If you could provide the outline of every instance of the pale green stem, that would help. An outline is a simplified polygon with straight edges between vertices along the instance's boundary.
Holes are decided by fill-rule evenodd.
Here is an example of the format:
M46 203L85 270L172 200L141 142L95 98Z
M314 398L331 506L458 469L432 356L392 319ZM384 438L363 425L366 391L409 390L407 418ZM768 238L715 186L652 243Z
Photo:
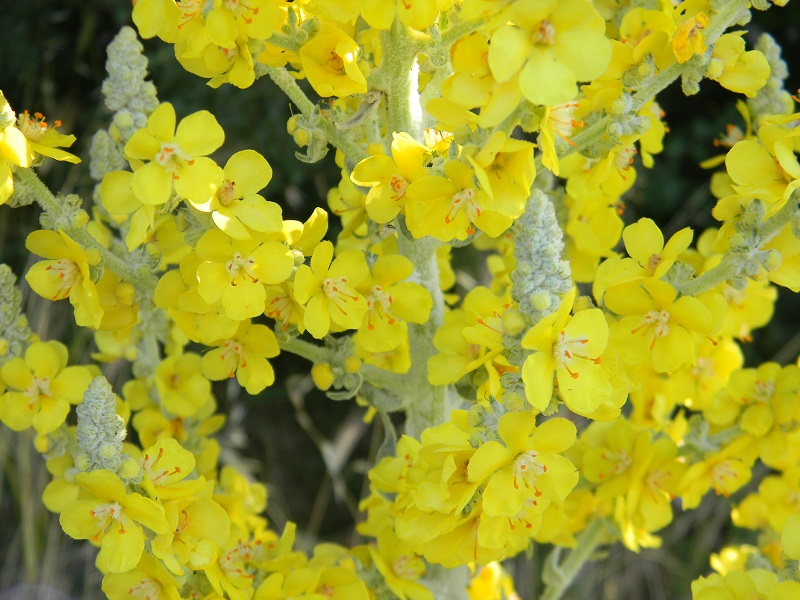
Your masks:
M283 67L273 67L266 65L258 64L258 75L266 73L278 87L282 90L304 115L311 117L315 115L315 106L299 86L295 78ZM368 156L365 150L359 145L351 140L346 133L339 131L329 119L319 114L318 121L325 131L326 139L348 157L357 162Z
M636 113L659 93L680 77L683 71L690 68L694 68L689 62L681 64L676 62L660 72L645 85L638 89L634 95L632 113ZM560 159L585 149L602 140L606 135L607 129L614 116L609 115L593 124L573 137L574 146L564 143L558 148L558 155ZM720 12L712 14L712 20L709 27L704 32L707 45L712 46L726 29L733 25L747 4L744 0L732 0Z
M388 88L387 93L387 136L391 143L391 133L396 132L405 132L418 139L421 132L417 131L419 124L415 124L413 115L421 111L418 101L417 92L417 80L414 67L416 45L411 38L407 29L398 18L395 18L389 31L381 32L381 38L384 51L384 62L382 66L385 75ZM417 102L416 106L412 105L415 99Z
M20 444L17 451L18 466L18 473L20 481L20 503L23 552L26 578L27 582L36 582L38 578L38 560L37 535L35 519L36 506L40 506L34 497L34 484L35 472L32 461L32 451L31 444Z
M577 536L577 546L571 550L563 562L556 566L553 574L557 578L557 582L551 582L544 591L539 600L559 600L567 590L583 566L592 556L597 548L605 539L605 526L602 520L596 517L589 524L586 529Z
M412 364L404 386L398 389L406 399L407 415L406 430L408 434L417 438L425 428L438 424L446 420L445 407L446 386L432 386L428 381L427 364L429 359L436 351L433 341L436 332L444 322L444 298L439 285L439 271L436 252L439 242L429 237L418 240L408 240L401 232L398 236L401 253L413 262L418 282L429 291L433 300L429 320L423 324L409 323L408 327Z
M478 20L476 21L462 21L452 26L445 31L441 33L439 45L444 47L448 47L456 41L469 34L479 29L486 23L482 20Z
M273 32L267 42L278 47L298 53L302 45L297 40L290 36L277 32Z
M286 340L279 338L279 344L282 350L288 351L313 363L331 363L331 353L328 348L304 340L296 337Z
M743 261L742 256L728 252L718 265L699 276L685 283L678 288L681 293L687 295L697 296L738 275L742 267ZM792 199L774 215L765 221L759 229L760 246L765 244L781 231L791 220L794 212L797 208L797 202Z
M428 382L427 369L428 360L434 353L433 337L444 321L444 299L439 284L439 272L436 252L439 242L433 238L427 237L417 240L408 239L402 233L398 233L399 252L413 262L416 281L431 293L433 301L429 320L423 324L408 324L408 330L412 364L403 386L395 389L405 400L407 415L406 432L417 438L425 428L441 423L445 420L445 386L433 386ZM422 111L416 91L418 83L413 67L415 59L416 45L403 24L396 17L390 31L382 33L385 61L382 67L385 71L388 87L387 94L389 98L387 132L406 132L416 137L421 133L416 130L415 115Z
M136 271L121 258L103 246L83 227L65 227L63 232L85 249L94 249L99 253L103 261L104 267L110 270L122 280L130 283L135 287L140 297L151 298L157 283L157 278L150 273L143 274ZM14 174L31 192L42 209L46 213L57 216L63 213L63 209L59 204L58 199L39 178L32 169L17 169Z

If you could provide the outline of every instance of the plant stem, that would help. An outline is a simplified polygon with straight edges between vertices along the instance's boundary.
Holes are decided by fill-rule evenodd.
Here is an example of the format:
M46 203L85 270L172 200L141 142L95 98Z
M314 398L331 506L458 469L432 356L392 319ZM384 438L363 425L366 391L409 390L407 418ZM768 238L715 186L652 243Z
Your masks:
M742 255L728 252L717 266L680 286L680 293L695 296L713 288L739 274L744 259ZM794 193L792 198L776 213L765 221L759 229L760 248L783 229L791 220L793 214L797 207Z
M539 600L559 600L567 590L582 567L591 557L597 548L604 540L605 526L601 518L594 518L583 532L579 534L577 546L571 550L564 561L559 565L553 567L552 574L556 580L549 583Z
M694 67L690 61L682 64L676 62L661 71L635 92L631 111L634 115L646 104L677 79L684 71ZM747 8L747 3L743 0L731 0L722 10L714 14L710 25L705 32L706 43L710 48L722 34L740 18L742 11ZM572 140L575 145L571 145L564 143L558 147L558 157L561 159L575 152L580 152L601 140L606 134L607 129L614 116L608 115L574 136Z
M346 133L337 130L331 120L323 116L316 111L316 107L297 83L296 79L283 67L273 67L259 63L257 73L259 75L266 73L272 80L289 98L306 117L317 117L317 121L324 130L328 141L343 152L346 156L357 162L368 156L365 150L359 145L351 140Z
M63 228L64 233L84 248L96 250L102 258L104 267L111 270L123 281L129 282L135 287L141 298L152 298L158 279L151 272L143 273L133 268L121 258L100 244L88 231L85 227L68 226ZM32 169L17 169L14 174L19 181L33 196L44 212L53 217L55 222L59 222L61 217L66 216L66 209L59 200L39 178Z
M412 360L412 364L403 386L394 390L406 400L407 413L406 432L417 438L425 428L438 424L445 420L444 401L446 388L442 386L433 386L428 382L427 371L428 360L434 353L433 337L444 321L444 299L439 284L439 271L436 253L439 242L430 237L415 240L398 233L399 252L413 263L415 280L430 293L433 301L429 320L423 324L409 323L408 329ZM415 65L416 44L403 24L396 17L390 30L382 33L385 61L383 65L388 86L387 95L389 99L386 133L390 144L392 132L406 132L418 139L421 133L420 129L422 109L418 94L417 71Z

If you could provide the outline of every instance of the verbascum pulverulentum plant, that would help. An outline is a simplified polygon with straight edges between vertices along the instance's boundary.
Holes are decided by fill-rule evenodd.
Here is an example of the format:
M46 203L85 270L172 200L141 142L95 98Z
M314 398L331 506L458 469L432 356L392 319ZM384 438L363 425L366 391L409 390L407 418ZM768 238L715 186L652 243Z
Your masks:
M0 421L17 432L31 428L53 478L42 499L69 535L99 547L97 562L108 598L265 600L299 598L515 599L513 581L500 564L540 543L556 547L544 570L542 599L557 600L600 546L619 542L632 551L660 545L659 531L711 491L729 497L757 475L759 488L730 508L733 523L760 533L754 546L729 547L710 561L715 573L692 583L693 598L800 598L800 513L797 478L800 461L800 368L771 362L745 367L741 346L771 320L778 290L800 291L800 118L777 43L766 34L749 50L742 29L767 0L600 2L585 0L419 0L396 2L134 0L132 17L140 36L170 43L181 66L216 86L278 85L298 110L287 122L302 162L318 162L334 147L342 181L328 193L329 209L343 224L336 239L326 239L329 214L320 206L303 222L283 219L281 207L260 194L273 177L270 163L254 149L238 150L221 166L213 156L225 144L235 147L210 111L181 115L155 92L135 30L126 26L109 46L104 98L112 117L91 143L89 171L97 183L89 212L77 197L53 194L32 170L46 159L77 161L66 149L75 141L39 114L16 113L0 95L0 201L7 210L37 201L43 228L30 234L26 247L41 258L24 276L34 292L53 301L70 300L76 325L94 330L97 365L68 365L66 346L30 334L10 270L0 270ZM223 424L211 382L234 378L249 394L259 394L277 379L269 361L284 351L309 360L312 381L333 400L354 400L382 418L387 438L372 466L358 530L364 542L351 548L320 541L309 553L294 549L296 525L276 531L265 518L266 486L219 462L220 447L213 435ZM635 193L636 170L655 168L667 128L656 96L679 78L685 94L716 84L746 98L736 104L747 128L731 128L721 142L727 153L708 160L718 228L665 234L647 218L625 225L624 199ZM485 254L487 278L456 295L451 257L469 244ZM101 374L105 363L130 362L131 379L115 391ZM387 414L406 415L399 438Z

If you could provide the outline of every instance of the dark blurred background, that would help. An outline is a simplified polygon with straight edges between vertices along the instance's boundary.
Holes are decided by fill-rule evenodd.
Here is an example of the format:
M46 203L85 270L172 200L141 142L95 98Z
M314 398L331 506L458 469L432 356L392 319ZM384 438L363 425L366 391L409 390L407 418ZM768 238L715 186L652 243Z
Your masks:
M222 436L224 457L270 486L269 517L280 530L287 519L297 522L304 537L351 543L353 514L363 488L366 459L381 441L381 432L361 423L362 410L349 402L332 402L309 386L307 362L284 354L273 361L279 381L256 398L241 393L236 382L222 382L214 387L222 410L230 412L230 421ZM4 2L0 14L0 88L15 111L38 111L63 122L61 131L77 135L74 151L86 160L92 133L108 125L109 112L103 107L99 88L104 77L105 48L120 27L130 23L130 2L111 0L31 0ZM263 195L283 205L284 217L305 220L314 206L324 205L328 188L337 185L339 174L331 153L323 162L308 166L294 159L295 146L285 129L291 106L266 78L244 91L227 85L215 90L180 68L169 45L153 40L143 42L160 99L174 103L179 118L199 109L210 109L226 131L226 144L216 157L222 163L239 149L252 148L267 156L275 176ZM40 582L85 600L102 597L89 544L69 541L38 500L48 476L27 435L13 434L0 425L0 593L23 581ZM708 191L708 173L697 164L718 152L712 144L730 122L742 126L733 95L713 82L704 81L699 94L687 99L675 84L658 98L671 131L653 170L640 169L635 195L627 200L627 223L647 215L668 228L667 235L687 225L699 230L715 224L709 213L715 201ZM728 530L726 501L709 498L699 510L680 518L664 532L664 548L635 556L617 547L583 578L582 589L594 599L688 598L689 581L708 571L707 554L741 533ZM779 355L792 359L798 354L797 326L800 307L797 297L782 290L774 323L767 331L756 331L746 350L749 366ZM27 310L33 330L43 338L67 342L76 363L88 363L91 335L70 329L70 305L43 301L26 290ZM755 15L746 38L752 43L761 32L770 32L782 46L790 69L789 90L800 88L800 2ZM20 277L33 261L23 246L26 236L38 226L38 208L0 209L0 262L8 262ZM90 199L93 185L86 169L49 161L38 172L51 188ZM533 599L540 583L534 574L541 556L538 548L531 557L515 560L521 596ZM329 444L348 458L342 474L331 473L322 459L320 447ZM476 278L482 271L473 254L462 253L458 266Z

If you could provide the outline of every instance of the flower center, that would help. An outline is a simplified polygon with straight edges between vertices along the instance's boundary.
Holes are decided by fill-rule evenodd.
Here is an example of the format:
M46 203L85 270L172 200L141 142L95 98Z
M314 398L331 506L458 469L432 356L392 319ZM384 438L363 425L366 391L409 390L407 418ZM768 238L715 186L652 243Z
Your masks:
M343 314L347 314L344 307L348 300L357 300L358 296L347 287L347 279L344 277L331 277L323 279L322 286L323 291L328 298L339 310Z
M549 20L545 19L540 22L538 29L533 33L532 40L534 44L548 45L553 45L555 40L556 30L552 23Z
M481 208L476 199L477 193L475 189L471 187L467 187L460 190L453 195L451 201L450 209L448 213L445 217L445 221L448 225L455 219L459 211L463 209L470 222L467 233L471 234L475 232L471 224L474 218L481 215Z
M251 24L253 20L253 16L259 14L259 8L250 6L246 0L226 0L225 4L225 8L231 12L237 17L240 17L247 25Z
M514 478L513 480L515 489L519 488L519 480L522 480L523 485L528 488L533 488L535 491L535 496L539 496L543 493L536 488L536 479L547 471L547 466L538 460L538 452L531 450L517 456L514 463Z
M32 119L27 109L19 116L17 127L25 136L29 140L36 141L51 128L45 120L43 114L39 112L35 112ZM61 126L61 121L56 120L52 128L56 128Z
M633 462L632 457L624 450L620 450L617 452L605 452L600 456L605 460L609 461L612 465L612 471L613 475L618 475L626 471ZM607 478L609 474L605 473L601 473L599 478L603 479Z
M737 474L734 468L726 461L722 461L713 466L710 473L713 488L717 494L721 494L727 497L731 494L728 490L730 480L737 479Z
M653 310L644 315L642 324L630 333L634 334L644 329L649 331L652 328L654 335L650 348L653 349L656 338L668 336L670 329L668 324L670 317L670 312L663 310L659 311Z
M91 538L96 541L100 539L102 533L106 530L113 520L119 521L122 515L122 506L116 501L97 505L93 510L90 510L90 514L97 522L98 528L98 532ZM120 521L120 533L125 533L124 527Z
M58 259L48 265L45 269L58 277L60 281L57 287L56 293L52 300L61 300L68 297L74 284L79 281L81 277L80 270L77 264L72 261L62 259Z
M659 254L654 254L649 257L647 264L645 268L648 276L652 276L655 272L658 266L663 262L663 257Z
M407 187L409 182L402 176L398 174L393 174L390 181L390 186L393 193L391 197L393 201L400 201L405 195Z
M166 171L172 174L174 179L178 179L177 172L187 164L190 165L195 161L183 153L179 145L171 142L164 142L155 156L155 162L164 167Z
M775 381L759 381L761 380L755 382L754 387L754 391L751 397L754 402L759 403L767 403L772 397L775 391Z
M221 205L226 207L230 205L236 197L235 192L235 182L227 178L218 189L217 192L217 198Z
M128 595L133 598L144 600L157 600L161 598L161 593L162 589L160 583L153 579L143 579L128 589Z
M373 313L379 320L387 319L389 325L394 324L397 320L390 316L388 311L393 301L392 296L388 293L379 285L374 285L367 297L368 317L368 327L371 331L375 327L372 321Z
M589 341L588 337L584 336L572 337L566 335L565 331L561 330L553 349L553 354L559 366L565 368L573 379L577 379L580 374L569 368L577 357L585 360L590 360L596 364L600 363L601 359L587 356L583 353L583 349Z
M344 65L344 61L342 57L332 50L326 62L326 66L333 72L342 76L345 72Z
M568 138L573 134L575 129L584 126L583 121L576 120L573 116L573 111L579 107L578 103L574 102L551 107L549 111L549 118L547 122L548 127L557 135L571 145L576 144Z
M181 29L197 17L206 17L213 9L214 5L213 1L209 2L206 0L180 0L177 5L181 11L181 16L178 22L178 29Z
M164 449L160 448L157 455L154 457L146 453L142 463L142 467L150 479L154 484L158 485L161 480L172 475L181 473L181 468L177 465L173 470L165 469L158 469L158 464L164 455Z
M402 554L397 558L392 566L393 572L400 578L406 580L415 580L424 575L426 569L423 561L415 555L410 555Z
M41 396L48 397L50 396L50 381L48 377L39 377L34 375L32 377L32 381L30 385L23 393L28 399L28 404L31 409L34 406Z
M231 279L230 283L233 287L237 285L237 280L243 276L248 278L253 283L258 283L258 278L251 273L250 270L255 265L255 261L249 257L245 258L238 252L226 263L226 269Z

